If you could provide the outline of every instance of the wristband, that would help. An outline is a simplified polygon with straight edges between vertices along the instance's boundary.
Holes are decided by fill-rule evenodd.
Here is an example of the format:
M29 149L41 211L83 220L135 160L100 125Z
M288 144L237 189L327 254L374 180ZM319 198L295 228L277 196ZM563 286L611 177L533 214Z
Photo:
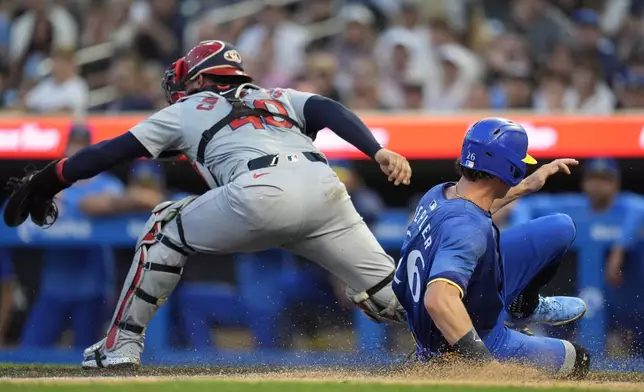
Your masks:
M67 160L67 158L63 158L56 163L56 173L57 177L62 183L66 184L70 184L72 183L68 181L64 178L63 171L64 165Z
M473 360L481 362L489 362L493 361L493 357L473 327L469 332L456 342L452 347L465 359Z

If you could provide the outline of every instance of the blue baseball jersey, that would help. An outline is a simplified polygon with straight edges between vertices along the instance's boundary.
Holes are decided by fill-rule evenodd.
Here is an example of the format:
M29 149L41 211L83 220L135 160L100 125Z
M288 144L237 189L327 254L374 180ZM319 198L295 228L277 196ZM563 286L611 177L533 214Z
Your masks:
M537 194L522 198L519 202L525 213L523 220L528 220L558 212L564 213L572 217L576 224L578 233L576 247L588 246L591 242L602 245L606 253L600 256L602 264L607 260L608 250L614 244L621 245L626 251L622 272L622 283L618 288L606 284L602 290L609 305L605 307L607 320L611 322L618 321L623 327L625 321L639 314L644 314L644 303L641 299L644 293L641 282L644 281L644 197L631 192L623 191L617 195L608 209L603 211L593 211L590 199L586 195L579 193ZM600 287L604 281L603 275L597 280L589 281L587 276L581 283L590 287Z
M43 266L41 286L41 292L59 299L74 299L87 298L105 295L111 288L111 283L109 277L113 268L114 260L113 250L108 247L94 247L90 248L59 248L45 249L43 256ZM103 193L121 194L124 190L123 184L116 178L105 172L91 179L78 182L72 187L66 189L57 196L60 212L60 219L75 219L84 220L89 218L78 208L81 200L86 197Z
M420 349L431 355L449 351L447 343L424 307L424 297L428 285L437 281L443 281L453 285L460 290L463 301L477 331L482 337L495 327L503 307L503 267L499 249L499 232L492 222L490 213L481 209L473 203L464 199L445 199L445 190L455 183L444 183L430 189L420 201L407 231L393 285L394 292L407 312L409 327Z

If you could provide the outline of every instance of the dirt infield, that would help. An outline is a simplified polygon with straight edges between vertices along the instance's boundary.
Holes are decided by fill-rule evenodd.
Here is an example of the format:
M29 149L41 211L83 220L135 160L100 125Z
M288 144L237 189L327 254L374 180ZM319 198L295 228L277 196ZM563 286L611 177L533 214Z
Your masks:
M644 390L644 374L636 373L601 373L591 374L586 380L580 381L561 380L524 366L495 364L478 368L459 366L433 366L376 369L372 368L356 369L341 368L337 369L251 369L179 367L167 368L143 367L135 371L88 371L73 367L31 366L10 366L0 367L0 382L49 384L154 383L171 381L202 380L249 382L267 381L325 383L329 382L350 383L374 383L404 385L464 385L482 387L564 388L594 390Z

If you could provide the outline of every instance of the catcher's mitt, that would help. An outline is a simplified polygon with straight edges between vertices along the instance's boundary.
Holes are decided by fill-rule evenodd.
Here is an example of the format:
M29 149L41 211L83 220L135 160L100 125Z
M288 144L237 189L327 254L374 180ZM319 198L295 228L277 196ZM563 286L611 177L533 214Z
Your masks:
M5 224L10 227L15 227L20 225L30 216L33 222L37 225L43 227L49 227L55 222L58 216L58 209L54 201L54 196L62 190L70 186L59 178L57 171L57 165L62 162L59 160L50 163L41 170L26 169L26 175L21 178L11 177L6 187L12 191L3 214Z

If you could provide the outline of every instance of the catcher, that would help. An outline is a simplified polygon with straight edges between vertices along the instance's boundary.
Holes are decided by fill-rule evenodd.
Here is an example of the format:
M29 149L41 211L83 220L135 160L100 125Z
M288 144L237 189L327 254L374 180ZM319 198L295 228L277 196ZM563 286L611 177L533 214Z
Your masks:
M380 146L366 126L351 112L338 103L320 96L287 89L266 90L251 84L253 78L244 72L241 56L235 48L223 41L206 41L198 44L168 69L162 84L170 106L156 113L120 136L89 147L68 158L52 162L43 169L11 181L14 190L3 215L8 226L17 227L29 217L39 226L54 224L57 214L53 196L77 181L89 178L124 161L143 157L156 158L184 154L212 190L199 197L164 203L156 207L136 245L136 252L106 337L84 351L83 365L86 369L139 365L146 327L157 310L173 291L179 280L188 255L197 252L220 254L257 251L279 246L320 264L347 284L347 294L372 320L401 322L405 317L391 287L395 266L393 261L383 250L355 210L344 187L313 143L318 131L327 127L377 162L390 181L397 185L410 183L411 169L405 158Z

